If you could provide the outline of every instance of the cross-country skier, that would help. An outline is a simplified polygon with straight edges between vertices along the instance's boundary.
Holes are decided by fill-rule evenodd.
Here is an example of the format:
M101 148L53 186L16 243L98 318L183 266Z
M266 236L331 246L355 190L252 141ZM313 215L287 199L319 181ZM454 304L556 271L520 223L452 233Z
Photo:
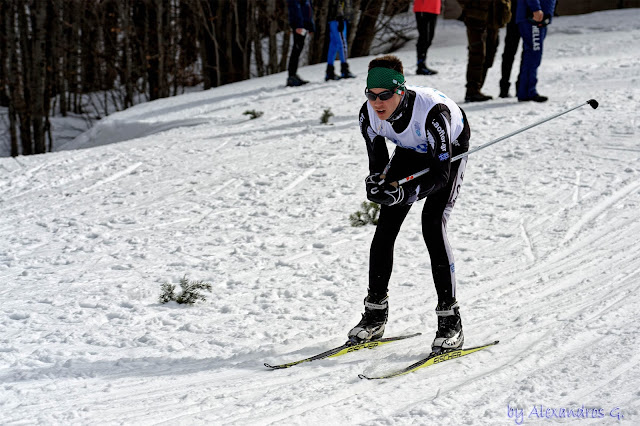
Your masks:
M348 334L350 340L356 342L379 339L383 335L388 315L388 285L392 270L394 244L403 222L414 202L426 198L422 212L422 231L430 258L433 278L438 297L436 312L438 319L438 328L432 347L435 352L462 347L464 339L456 294L454 259L446 234L446 225L461 187L467 159L451 162L451 158L468 150L470 130L464 111L446 95L433 88L406 87L402 62L393 55L378 57L370 62L365 93L368 100L361 108L359 119L361 132L367 145L370 174L365 181L368 200L381 204L379 219L370 250L369 285L362 319ZM426 168L430 172L400 185L396 182ZM397 146L391 159L386 147L385 138ZM419 253L416 262L422 257Z

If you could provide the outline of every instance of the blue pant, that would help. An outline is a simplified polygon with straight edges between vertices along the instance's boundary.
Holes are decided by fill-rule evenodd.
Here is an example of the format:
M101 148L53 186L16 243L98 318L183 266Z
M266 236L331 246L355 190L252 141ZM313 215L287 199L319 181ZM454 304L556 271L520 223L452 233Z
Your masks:
M537 70L541 62L543 51L543 42L547 32L547 27L539 28L528 22L521 22L518 25L523 42L523 49L519 79L519 84L517 88L517 95L518 99L529 99L539 94L536 89L537 79Z
M338 28L339 22L337 21L329 21L330 41L328 49L328 53L327 62L329 65L333 65L337 52L339 55L341 63L345 63L347 58L347 26L345 21L343 31L341 33Z

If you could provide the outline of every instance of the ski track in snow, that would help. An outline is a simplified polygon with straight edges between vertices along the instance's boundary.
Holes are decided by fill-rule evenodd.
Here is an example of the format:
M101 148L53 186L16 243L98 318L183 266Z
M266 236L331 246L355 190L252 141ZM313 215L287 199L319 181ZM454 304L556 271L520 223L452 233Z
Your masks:
M311 175L315 172L316 168L312 168L309 170L305 171L302 175L297 178L286 187L282 190L283 195L286 195L297 186L305 180Z
M392 380L361 381L358 373L379 373L412 363L427 354L436 325L436 297L419 224L422 201L411 210L396 243L387 335L422 331L422 336L374 349L276 371L266 370L262 364L294 361L340 345L362 311L373 227L352 228L347 219L363 202L367 160L357 120L369 57L349 60L357 79L320 83L325 64L299 68L299 73L313 82L301 88L286 88L281 74L140 105L107 118L59 152L38 156L0 159L0 379L0 424L271 425L345 424L378 425L437 424L491 425L516 423L508 414L508 406L524 410L524 423L638 424L640 417L640 358L637 325L640 321L639 171L640 27L637 8L555 19L548 32L538 87L551 101L541 105L500 98L484 104L463 104L472 128L472 147L595 97L601 103L597 111L585 107L470 156L460 196L447 227L455 255L459 297L466 340L469 347L499 338L499 346ZM439 22L430 58L438 76L414 76L415 47L411 42L397 54L405 61L409 83L432 85L460 101L464 91L466 36L461 22ZM157 303L162 282L176 282L184 276L214 285L206 301L190 307ZM554 409L602 408L604 419L541 419L530 414L538 405ZM498 90L500 51L484 85L491 95ZM319 124L323 108L335 113L330 125ZM265 113L253 121L242 114L249 108ZM617 407L624 416L621 422L608 415Z
M139 162L128 167L124 170L118 172L104 179L102 179L90 186L82 189L82 192L87 192L92 190L99 186L103 185L103 184L111 182L127 174L131 173L143 164Z
M633 182L626 185L619 190L596 205L587 212L583 214L581 218L568 230L564 238L564 242L571 240L584 226L602 214L615 207L618 202L626 198L630 193L640 191L640 182Z

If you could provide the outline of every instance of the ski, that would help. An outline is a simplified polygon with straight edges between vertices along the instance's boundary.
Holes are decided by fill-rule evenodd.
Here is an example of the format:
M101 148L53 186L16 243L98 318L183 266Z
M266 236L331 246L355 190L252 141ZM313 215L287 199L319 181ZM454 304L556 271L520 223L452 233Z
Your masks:
M355 344L349 341L342 345L317 355L297 361L278 365L272 365L264 362L265 366L272 369L281 369L288 368L292 366L321 359L336 357L357 351L363 349L371 349L385 344L402 340L414 337L421 335L421 333L417 333L413 334L386 338L379 339L358 344Z
M481 350L495 345L499 343L497 339L496 341L480 346L464 349L460 349L446 352L441 354L431 353L425 358L409 366L381 376L371 377L361 374L358 377L362 379L374 380L391 378L403 375L431 365L458 358Z

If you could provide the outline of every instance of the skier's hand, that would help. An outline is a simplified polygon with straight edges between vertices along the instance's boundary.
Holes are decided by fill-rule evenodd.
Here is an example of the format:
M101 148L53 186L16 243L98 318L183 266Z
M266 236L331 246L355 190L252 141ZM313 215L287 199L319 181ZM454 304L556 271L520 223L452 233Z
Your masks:
M397 187L385 182L380 176L380 174L375 174L367 177L365 181L367 193L367 198L371 201L380 204L390 206L402 203L405 196L403 188L400 186Z
M342 33L344 30L345 26L345 22L343 18L340 18L338 21L338 31Z
M369 192L369 187L373 185L376 186L380 185L384 183L384 177L379 173L374 173L376 174L369 175L365 180L365 184L367 188L367 192Z

